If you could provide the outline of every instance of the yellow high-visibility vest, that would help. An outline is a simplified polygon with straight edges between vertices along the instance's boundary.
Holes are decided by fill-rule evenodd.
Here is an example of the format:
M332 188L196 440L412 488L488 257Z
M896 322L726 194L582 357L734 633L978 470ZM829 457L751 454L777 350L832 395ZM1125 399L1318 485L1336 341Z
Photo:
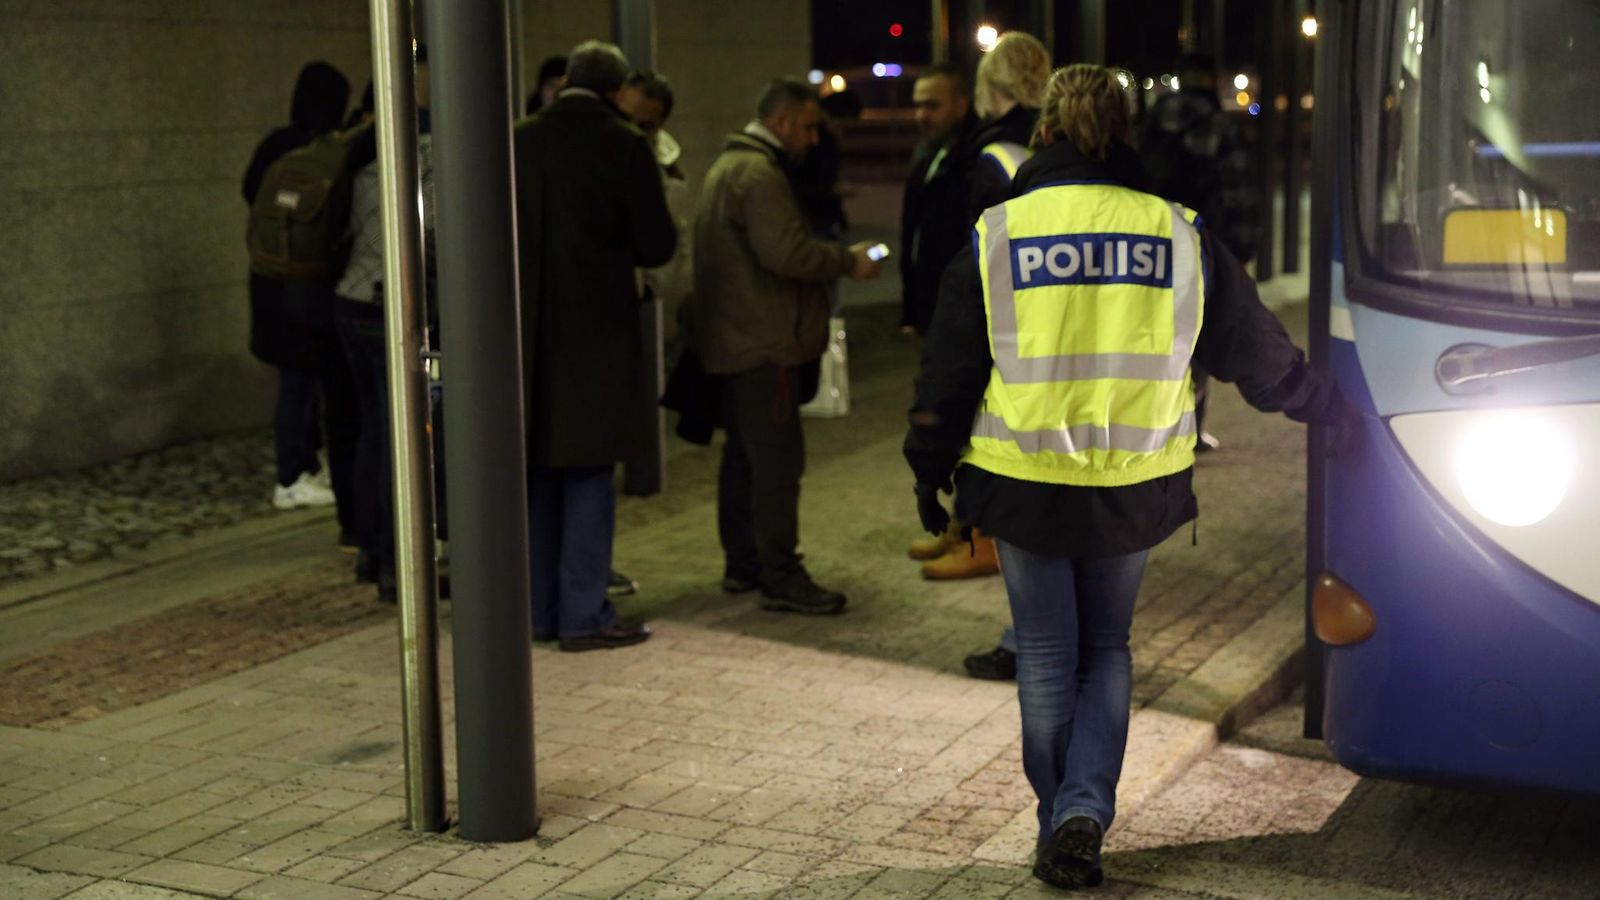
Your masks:
M974 231L994 366L962 463L1021 480L1068 485L1110 487L1128 485L1179 472L1193 465L1197 430L1190 364L1202 317L1205 283L1195 212L1156 197L1109 183L1050 184L985 211Z
M1017 171L1031 156L1031 151L1024 145L1012 142L993 142L984 146L979 153L980 159L988 159L1005 173L1007 180L1014 180Z

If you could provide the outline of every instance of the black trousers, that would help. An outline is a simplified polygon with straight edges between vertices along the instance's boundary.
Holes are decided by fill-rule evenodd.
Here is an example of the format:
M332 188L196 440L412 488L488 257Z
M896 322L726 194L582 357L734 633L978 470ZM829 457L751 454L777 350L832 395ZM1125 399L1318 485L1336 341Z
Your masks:
M357 509L355 534L360 548L377 566L381 578L392 580L395 566L395 542L385 336L381 307L341 299L338 305L337 330L352 374L359 412L359 434L356 447L354 488Z
M727 434L718 478L718 527L727 570L731 574L759 577L765 581L779 580L801 568L798 546L798 503L805 453L800 413L801 387L798 369L768 365L750 371L721 377L721 419Z

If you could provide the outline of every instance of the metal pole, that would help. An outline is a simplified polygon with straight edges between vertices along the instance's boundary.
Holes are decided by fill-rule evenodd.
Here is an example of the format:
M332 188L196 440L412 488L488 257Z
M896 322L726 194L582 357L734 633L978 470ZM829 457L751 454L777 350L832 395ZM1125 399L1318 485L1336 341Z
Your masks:
M662 300L652 298L640 308L641 333L645 356L644 363L647 374L643 392L639 399L639 422L650 434L650 439L637 454L624 461L622 492L631 496L650 496L661 492L665 485L666 418L658 402L665 390L666 375ZM615 0L613 7L613 28L616 42L635 69L650 70L655 68L657 43L654 0Z
M434 515L428 423L429 387L425 356L426 328L422 291L424 265L419 190L412 9L406 0L371 0L375 107L385 255L384 286L388 391L390 395L397 579L400 625L408 826L417 831L444 830L444 792L437 661L437 586L434 553Z
M433 24L435 172L438 199L436 236L449 413L445 418L452 536L453 625L460 836L469 841L512 842L527 839L537 831L533 721L530 584L521 338L510 93L508 18L505 0L455 0L437 5Z
M1257 281L1267 281L1275 275L1275 209L1278 184L1277 171L1279 161L1277 96L1283 88L1279 51L1283 27L1282 2L1271 2L1262 24L1266 31L1265 40L1259 44L1265 55L1259 94L1261 111L1257 119L1258 149L1258 184L1261 200L1260 220L1262 225L1255 264Z
M510 53L510 70L511 84L510 99L511 119L522 118L525 100L528 94L524 0L507 0L509 12Z
M1054 0L1029 0L1029 31L1045 45L1053 64L1056 57L1056 48L1054 18L1055 10Z
M946 63L950 61L950 29L949 0L931 0L930 27L930 59L933 64Z
M1313 193L1312 256L1308 350L1312 366L1325 373L1330 372L1330 311L1333 287L1333 250L1339 239L1333 224L1340 200L1336 188L1345 173L1340 172L1343 157L1340 130L1345 108L1344 50L1346 15L1341 0L1317 0L1314 7L1319 21L1319 33L1314 50L1314 92L1312 189ZM1324 428L1313 423L1308 430L1307 483L1307 538L1305 579L1305 643L1306 649L1304 738L1321 739L1325 702L1324 649L1316 634L1311 615L1311 592L1326 563L1327 454Z
M1285 161L1282 272L1295 273L1299 271L1301 230L1300 223L1303 153L1301 135L1304 119L1301 97L1305 90L1302 58L1308 55L1308 40L1301 30L1300 23L1306 13L1306 0L1293 0L1291 21L1278 40L1286 44L1287 60L1288 107L1286 111L1286 142Z
M1195 0L1182 0L1181 11L1182 19L1180 44L1183 51L1193 51L1199 46L1197 30L1197 22L1195 4Z

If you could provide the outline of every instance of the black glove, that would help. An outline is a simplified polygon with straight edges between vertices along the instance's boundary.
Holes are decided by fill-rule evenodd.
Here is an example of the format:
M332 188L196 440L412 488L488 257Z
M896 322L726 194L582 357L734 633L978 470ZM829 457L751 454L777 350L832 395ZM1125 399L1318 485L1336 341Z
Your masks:
M948 493L953 493L953 486L947 481L942 485L920 482L916 483L914 490L917 498L918 512L923 528L935 536L943 535L949 527L951 517L938 498L938 493L942 490Z

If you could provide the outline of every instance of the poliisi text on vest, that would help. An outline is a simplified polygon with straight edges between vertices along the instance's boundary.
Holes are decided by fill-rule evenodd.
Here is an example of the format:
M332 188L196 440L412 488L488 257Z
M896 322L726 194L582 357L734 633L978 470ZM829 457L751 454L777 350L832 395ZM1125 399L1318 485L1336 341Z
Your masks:
M1172 288L1171 239L1159 236L1112 233L1082 233L1011 239L1009 243L1014 289L1054 286L1132 284L1158 288Z

